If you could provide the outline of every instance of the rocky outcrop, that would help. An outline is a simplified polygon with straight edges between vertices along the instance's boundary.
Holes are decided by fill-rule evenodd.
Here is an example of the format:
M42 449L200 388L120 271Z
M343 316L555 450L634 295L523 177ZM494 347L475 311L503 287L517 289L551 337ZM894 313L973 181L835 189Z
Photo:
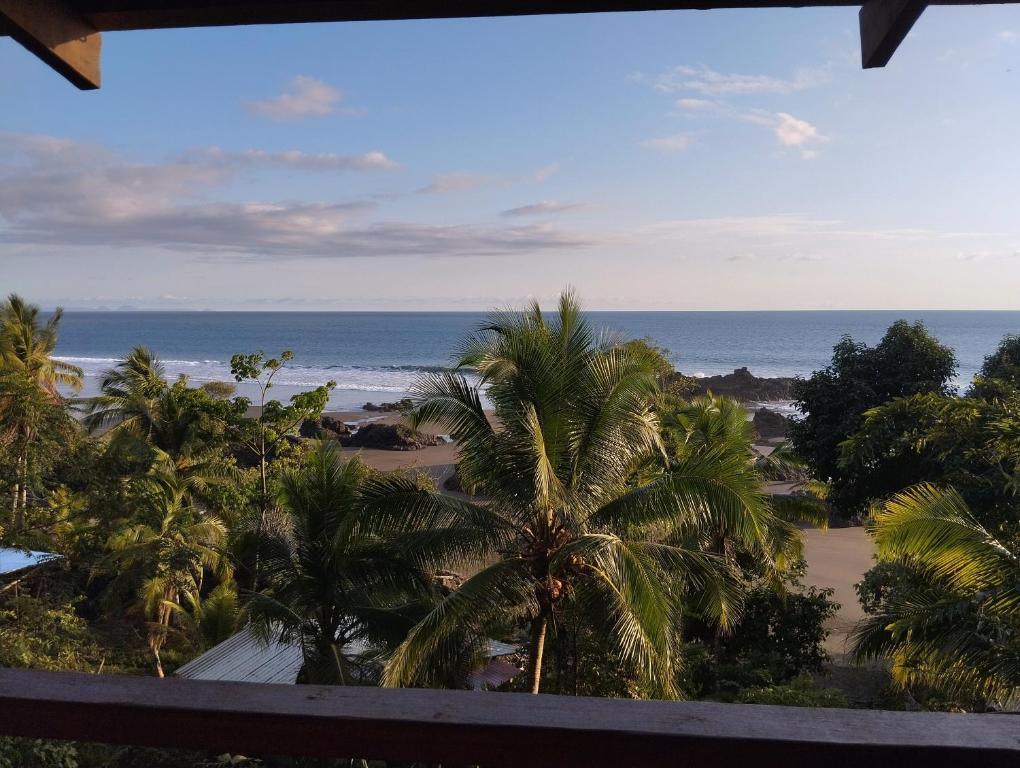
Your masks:
M702 395L710 392L715 395L729 397L744 402L760 402L792 400L792 389L795 379L791 377L761 378L755 376L745 367L736 369L732 374L711 376L694 379L694 395Z
M404 425L398 425L375 423L370 423L361 427L352 435L340 437L340 441L343 446L389 450L416 450L441 444L443 440L438 436L422 432L417 432Z
M299 426L299 433L302 438L335 439L350 436L352 430L342 421L328 416L324 416L319 419L307 419Z
M410 398L404 398L399 401L376 404L370 402L364 403L363 410L373 412L402 412L410 409L412 402Z
M752 423L755 431L760 439L768 440L786 437L789 425L789 418L765 407L760 407L754 412Z

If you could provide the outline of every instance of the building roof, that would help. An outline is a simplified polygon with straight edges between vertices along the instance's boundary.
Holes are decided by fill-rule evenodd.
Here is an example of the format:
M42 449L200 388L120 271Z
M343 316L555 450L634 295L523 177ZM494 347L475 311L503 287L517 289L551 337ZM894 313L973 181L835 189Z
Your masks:
M12 574L41 564L62 558L61 555L45 552L7 548L0 548L0 576Z
M249 625L221 643L179 668L175 674L180 677L191 679L262 683L295 684L303 663L303 654L299 644L276 640L266 644L257 635Z
M174 673L178 676L191 679L262 683L295 684L304 661L300 643L275 640L266 644L250 625L181 667ZM516 646L489 639L487 646L487 656L491 659L512 655L520 649ZM368 652L368 645L359 641L345 648L345 652L356 655ZM505 672L504 667L496 667L495 677ZM490 680L484 679L483 683L492 684Z
M8 34L81 89L94 89L100 86L101 31L259 24L501 16L661 10L706 10L720 8L766 8L816 6L861 6L860 26L863 67L883 67L927 6L943 4L968 5L992 4L993 0L775 0L456 0L183 0L66 0L60 1L0 0L0 34Z

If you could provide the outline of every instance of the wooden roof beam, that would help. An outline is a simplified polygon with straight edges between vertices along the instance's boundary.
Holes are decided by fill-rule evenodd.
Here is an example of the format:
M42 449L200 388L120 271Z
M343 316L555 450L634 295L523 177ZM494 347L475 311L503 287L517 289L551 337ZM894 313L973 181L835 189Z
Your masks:
M0 30L9 35L80 89L88 90L100 88L100 62L101 34L82 18L65 0L0 0Z
M862 57L862 64L865 69L870 68L884 67L929 3L918 0L869 0L862 5L859 15Z

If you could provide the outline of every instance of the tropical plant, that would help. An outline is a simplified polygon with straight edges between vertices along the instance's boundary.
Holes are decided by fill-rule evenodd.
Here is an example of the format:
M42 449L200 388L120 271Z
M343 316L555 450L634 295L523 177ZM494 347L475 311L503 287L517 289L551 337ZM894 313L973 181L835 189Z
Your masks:
M164 676L160 651L166 639L174 613L173 605L179 604L184 596L201 594L206 570L212 571L222 578L229 576L229 562L221 555L226 536L224 525L213 516L201 513L191 504L188 482L169 467L162 467L144 479L149 489L147 509L142 510L138 520L130 522L110 539L108 563L121 579L134 578L140 581L139 595L143 609L149 620L148 639L158 676Z
M1020 393L1014 391L1010 396L990 399L927 394L897 399L867 412L860 430L842 445L841 470L847 483L861 499L881 500L912 485L927 483L954 488L964 499L982 525L1003 542L1020 544L1020 516L1017 509L1017 493L1020 489Z
M865 412L895 398L925 393L949 394L957 363L952 349L939 343L920 323L911 324L901 320L893 324L875 347L869 347L846 336L834 347L831 365L807 378L795 383L793 393L798 406L805 416L789 425L791 441L798 454L804 458L813 477L830 485L829 499L838 512L846 516L865 513L871 498L861 493L853 475L847 473L841 463L841 445L863 425Z
M701 528L708 520L725 517L737 528L761 526L762 497L758 478L741 458L710 450L683 457L645 486L634 486L635 470L664 450L653 405L658 396L655 361L640 349L597 338L572 294L564 294L554 317L547 319L536 304L524 312L496 313L465 345L457 365L478 375L481 387L472 386L459 372L426 375L416 386L411 423L437 422L447 429L460 446L458 469L465 486L478 490L485 502L465 501L425 490L402 477L376 477L366 485L366 523L417 532L417 556L423 564L453 563L485 565L430 611L389 658L383 682L401 686L426 680L468 642L484 643L484 638L520 621L528 630L528 690L540 691L545 647L565 609L577 611L604 639L623 669L635 673L643 689L660 696L674 696L682 611L694 611L727 626L739 611L740 589L734 576L719 556L662 540L676 531ZM495 411L491 420L483 409L482 388Z
M18 294L11 294L0 308L0 376L3 380L3 393L0 399L0 424L9 437L14 449L15 467L11 506L12 527L16 530L22 529L29 500L29 483L32 470L32 447L41 423L53 408L62 408L61 387L76 391L82 386L82 369L53 357L57 342L62 310L58 307L44 324L41 319L39 306L26 303Z
M333 442L322 441L305 459L304 466L286 473L280 479L280 516L264 529L262 572L264 589L253 597L249 607L254 621L267 639L276 637L300 643L305 655L304 678L315 683L346 683L363 679L358 656L373 645L402 638L413 623L414 605L430 598L433 592L432 579L409 559L401 543L372 531L361 523L359 491L370 473L357 457L347 461Z
M923 484L891 497L875 512L872 532L881 561L902 564L910 575L881 602L878 612L865 620L855 633L853 654L860 661L884 656L891 659L894 679L903 686L921 685L949 696L996 706L1010 706L1020 702L1020 553L999 543L980 523L956 491Z
M1013 395L1020 389L1020 334L1011 334L1004 336L995 352L986 357L970 391L970 395L990 399Z
M168 387L163 363L145 346L136 346L130 353L104 374L100 384L100 394L79 403L84 409L83 423L91 431L108 427L117 431L130 433L142 439L148 439L153 432L158 400Z

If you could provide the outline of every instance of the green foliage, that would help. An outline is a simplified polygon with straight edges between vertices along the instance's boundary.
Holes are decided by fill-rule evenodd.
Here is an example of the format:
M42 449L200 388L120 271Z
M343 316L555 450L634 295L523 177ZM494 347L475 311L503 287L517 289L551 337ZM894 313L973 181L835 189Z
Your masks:
M832 601L832 591L801 587L795 580L788 591L777 592L773 587L761 584L749 589L741 621L727 634L718 634L711 628L695 622L688 628L692 640L685 649L686 661L682 685L694 698L708 696L730 700L747 688L782 685L801 675L820 674L829 658L823 644L828 633L824 625L838 612L839 604Z
M875 613L855 632L854 655L861 660L884 656L891 660L895 680L905 687L922 686L952 699L976 701L993 706L1010 706L1020 700L1020 553L996 540L974 517L959 493L923 484L894 496L875 512L873 530L880 560L901 566L909 571L909 577L882 598Z
M349 683L365 678L354 647L399 642L423 611L413 609L416 603L423 605L433 596L432 579L414 560L414 543L406 537L392 537L386 529L361 524L360 489L370 473L358 458L346 461L334 442L323 441L308 455L302 468L286 472L281 479L280 500L281 516L270 519L264 529L262 572L264 588L250 603L251 615L267 638L280 634L285 639L299 642L305 653L304 680L319 683Z
M0 604L0 667L21 667L54 670L69 670L95 673L104 662L104 651L97 642L88 625L75 611L75 605L69 601L53 601L22 595Z
M1005 336L994 353L986 357L971 390L971 396L993 399L1015 395L1020 388L1020 335L1015 334Z
M1020 505L1016 496L1020 487L1020 392L1010 397L996 400L928 394L897 399L867 412L860 430L843 444L841 463L845 477L844 488L852 482L854 494L867 501L881 499L915 484L925 482L955 487L984 525L1006 541L1020 537Z
M77 768L81 766L77 747L72 743L35 739L0 737L0 768Z
M749 532L765 514L759 479L745 458L710 450L680 458L644 486L630 484L635 471L663 449L653 406L658 397L655 361L641 349L601 343L569 293L549 319L535 304L524 312L495 314L465 345L458 365L478 375L496 412L495 427L482 409L480 392L457 373L433 374L418 383L411 423L435 422L443 425L461 446L458 470L466 487L477 488L487 500L484 505L453 499L390 477L369 482L365 499L371 519L414 532L430 548L419 555L424 563L490 562L437 605L391 655L384 678L388 685L410 684L427 678L464 648L462 639L476 643L514 622L527 634L529 665L528 690L539 691L546 638L571 610L604 639L610 657L621 667L637 671L641 689L659 696L676 696L675 667L678 660L680 611L684 608L726 626L739 614L740 587L725 559L700 549L700 534L720 519ZM676 541L655 537L663 532L676 533Z
M821 686L809 675L801 675L786 684L754 687L743 690L735 697L738 703L804 707L847 708L849 703L843 692Z
M790 434L794 448L806 461L814 477L831 485L830 500L837 510L845 516L863 513L872 497L859 486L860 476L848 473L841 463L841 444L860 429L867 411L895 398L927 393L948 394L950 381L956 370L955 353L931 336L922 324L898 321L890 327L878 345L871 348L846 336L834 347L831 365L794 385L794 396L805 417L791 424Z

